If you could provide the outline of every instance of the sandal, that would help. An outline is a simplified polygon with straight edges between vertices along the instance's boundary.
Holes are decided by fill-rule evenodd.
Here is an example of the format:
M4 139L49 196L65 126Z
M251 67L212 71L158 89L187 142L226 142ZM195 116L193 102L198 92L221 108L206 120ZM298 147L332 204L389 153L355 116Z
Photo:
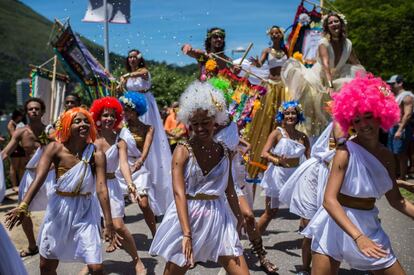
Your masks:
M276 274L279 269L276 265L271 262L264 256L268 253L264 250L263 245L262 238L260 237L255 240L251 240L251 243L252 251L259 259L262 270L267 274Z
M39 250L37 246L36 245L35 249L30 249L30 247L26 250L21 250L20 253L19 252L21 258L25 258L26 257L35 255L39 253Z

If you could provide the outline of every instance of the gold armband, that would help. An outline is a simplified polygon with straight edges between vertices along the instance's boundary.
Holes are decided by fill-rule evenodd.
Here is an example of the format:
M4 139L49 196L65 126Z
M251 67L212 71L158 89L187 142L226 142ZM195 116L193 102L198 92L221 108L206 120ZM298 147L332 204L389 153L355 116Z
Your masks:
M18 207L19 211L19 213L23 214L23 215L28 217L30 216L29 205L25 202L21 202Z

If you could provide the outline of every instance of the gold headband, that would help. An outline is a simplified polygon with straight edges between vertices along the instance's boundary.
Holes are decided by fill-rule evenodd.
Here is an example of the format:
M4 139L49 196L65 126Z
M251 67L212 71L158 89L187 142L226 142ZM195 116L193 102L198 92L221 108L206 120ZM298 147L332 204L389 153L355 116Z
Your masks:
M218 111L222 112L223 111L223 107L221 103L216 100L211 92L210 91L211 100L214 105Z
M211 38L212 35L221 35L219 36L225 37L225 31L220 29L216 29L208 33L208 38Z

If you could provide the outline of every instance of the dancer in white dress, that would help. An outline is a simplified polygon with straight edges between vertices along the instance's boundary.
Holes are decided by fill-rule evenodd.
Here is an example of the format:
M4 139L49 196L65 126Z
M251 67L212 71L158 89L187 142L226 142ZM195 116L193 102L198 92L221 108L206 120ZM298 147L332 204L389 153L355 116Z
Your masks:
M147 112L140 117L141 121L146 124L152 126L154 132L152 145L146 161L146 166L151 173L151 179L155 189L154 195L157 202L157 208L153 208L154 214L158 216L164 214L167 208L173 199L171 184L171 153L167 136L164 129L163 124L155 98L150 91L151 85L151 77L150 73L146 67L144 59L139 51L134 49L129 51L126 66L128 73L121 78L121 84L126 90L140 93L146 98L147 104Z
M323 196L329 172L329 165L335 153L335 143L334 131L337 137L343 137L338 125L335 128L333 122L331 122L312 147L310 158L301 164L298 168L289 178L280 191L280 196L281 202L287 204L291 212L301 217L300 228L301 232L307 225L322 204ZM310 273L311 257L311 239L304 237L302 244L302 267L298 274L304 275ZM343 138L338 139L340 142Z
M127 159L128 152L126 142L120 136L119 125L122 121L123 117L123 109L121 104L115 97L105 97L94 101L90 109L92 115L98 130L98 137L94 143L97 149L105 152L106 160L106 176L110 202L111 213L115 230L119 234L121 238L120 242L128 254L132 257L135 268L137 274L147 274L142 262L138 255L134 239L130 232L123 221L125 207L123 190L120 183L115 174L120 162L125 162L127 169L121 169L121 173L125 174L124 178L132 179ZM116 248L110 245L105 252L113 252Z
M246 167L242 163L243 159L241 154L238 150L238 145L241 143L237 125L232 120L224 128L220 127L218 132L214 136L214 141L224 143L230 151L232 155L231 171L236 193L238 197L240 209L246 223L246 231L254 253L256 254L259 259L261 268L268 274L276 274L278 268L266 258L266 251L263 246L263 241L260 233L258 229L254 214L248 200L246 189L253 187L246 184L245 181Z
M2 151L1 154L3 161L20 145L24 149L25 155L24 160L26 165L28 163L28 169L21 181L19 191L19 201L21 201L24 192L28 189L28 185L30 185L34 172L34 170L42 152L37 150L49 141L45 133L45 126L42 122L41 119L46 109L45 103L40 98L30 98L25 104L25 112L29 118L29 124L21 128L18 128L13 134L10 141ZM25 217L22 221L22 225L23 231L28 241L28 248L20 251L21 258L37 254L38 250L34 234L33 223L30 217ZM47 200L46 189L44 186L34 202L33 210L44 210Z
M280 203L279 198L281 189L289 177L297 168L304 159L309 157L310 149L309 140L305 134L295 129L296 125L304 120L303 112L299 103L295 101L283 102L279 109L276 120L283 125L272 131L267 140L262 153L263 158L270 162L267 169L264 173L261 183L266 196L265 211L261 216L258 222L259 231L263 234L271 220L277 213Z
M379 142L379 128L386 130L390 129L399 119L399 108L385 83L379 78L370 75L363 77L357 77L349 83L344 85L340 92L334 95L333 112L334 119L339 123L343 131L347 133L351 126L356 132L356 137L347 142L345 146L337 148L334 158L324 197L323 206L318 211L303 232L305 236L312 238L313 263L312 274L337 274L341 260L345 261L353 268L361 270L369 270L374 274L405 274L392 251L390 240L382 228L378 216L378 210L375 206L375 201L385 194L391 206L412 218L414 217L414 206L401 196L395 180L395 161L391 152Z
M230 171L230 157L227 149L221 144L214 142L213 138L214 124L222 125L226 122L225 101L223 95L208 83L202 83L197 81L190 85L180 98L180 109L178 115L178 119L193 129L193 136L188 142L179 144L174 151L173 162L173 185L175 200L169 207L159 228L150 249L150 254L162 256L168 261L163 274L183 274L196 262L205 262L209 260L222 264L228 274L248 274L248 268L243 255L243 249L240 243L233 215L229 211L230 207L237 218L239 226L243 224L244 220L241 214Z
M8 212L5 225L10 229L25 216L29 214L28 208L34 197L41 187L53 162L56 170L57 179L54 186L54 192L50 196L43 224L39 232L40 264L41 274L55 274L59 261L65 261L74 262L78 261L86 263L91 274L102 274L102 261L99 208L97 196L103 209L105 224L105 236L113 242L118 241L113 227L105 176L105 157L103 151L96 151L92 143L96 136L93 120L89 112L82 108L73 108L62 115L55 133L57 142L50 143L46 148L40 160L36 173L36 177L19 206Z
M355 77L356 72L360 71L364 71L352 49L352 42L346 38L345 22L341 14L330 12L323 19L323 26L324 38L321 39L318 49L317 61L312 68L307 68L297 60L293 58L289 59L282 68L281 75L282 80L288 89L292 99L297 100L303 105L306 120L304 124L304 132L311 138L317 137L325 129L329 122L331 116L325 109L325 104L331 100L331 93L335 91L339 91L342 85Z
M139 118L147 112L147 102L145 97L141 94L133 92L126 92L120 99L121 104L123 104L124 108L125 119L128 129L123 129L120 134L123 148L125 146L127 150L127 155L120 153L122 160L120 163L120 168L117 172L118 177L123 184L128 187L129 191L135 194L135 199L137 199L139 207L143 213L145 221L151 231L153 237L156 231L156 222L154 213L161 213L162 205L165 202L156 200L162 196L155 196L156 190L155 183L151 181L150 173L148 167L149 165L147 159L153 144L154 128L141 122ZM128 173L129 168L131 172Z

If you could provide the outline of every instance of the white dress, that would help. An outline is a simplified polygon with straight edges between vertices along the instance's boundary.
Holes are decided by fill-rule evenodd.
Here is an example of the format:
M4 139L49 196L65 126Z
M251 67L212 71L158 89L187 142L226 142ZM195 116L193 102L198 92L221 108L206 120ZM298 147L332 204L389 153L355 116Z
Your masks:
M110 202L110 206L112 218L122 218L124 215L125 204L124 201L124 193L122 189L121 184L117 177L110 179L107 176L107 184ZM106 159L106 174L114 174L117 170L119 166L118 135L115 142L115 143L108 148L105 153ZM101 210L101 215L103 216L102 208Z
M280 191L285 183L297 168L297 167L286 168L280 166L276 166L272 163L270 163L267 169L264 173L263 178L261 184L266 196L271 198L271 208L278 208L280 204ZM302 161L304 158L305 146L298 142L287 137L287 135L284 129L280 127L276 128L282 133L282 137L271 151L272 154L278 156L284 156L289 159L290 158L300 158Z
M28 274L22 261L20 256L17 251L14 245L10 239L7 232L4 228L0 222L0 274L9 275L24 275Z
M18 197L19 202L21 202L33 181L35 179L37 166L44 151L44 146L37 148L37 149L32 157L26 165L24 173L20 182L19 188ZM35 196L30 204L29 209L31 211L45 211L48 203L48 196L51 191L52 193L52 187L54 183L55 179L55 170L53 169L49 171L49 172L43 184Z
M327 101L332 100L326 92L328 85L322 64L322 59L318 54L317 61L312 68L307 68L294 58L289 58L282 68L281 73L281 78L286 87L287 87L292 99L300 101L304 109L304 115L306 119L304 130L307 135L311 138L319 135L326 127L330 120L330 114L325 110ZM319 43L326 46L328 51L333 85L335 91L339 91L343 84L353 79L358 71L363 72L366 70L360 65L352 65L347 63L352 52L352 43L348 38L344 41L342 53L338 63L334 66L335 58L334 51L331 44L326 38L322 38Z
M243 251L233 219L234 217L227 202L225 191L227 187L229 174L229 158L226 154L216 166L206 175L204 175L193 154L190 147L188 147L190 155L187 163L185 167L184 175L186 194L194 197L198 194L214 195L219 197L217 199L207 200L187 200L188 213L192 236L193 252L195 262L218 261L218 257L223 256L239 256L243 254ZM167 210L162 222L157 231L149 251L150 255L159 255L166 259L180 266L185 266L185 258L182 252L182 243L183 235L177 212L175 201L173 201Z
M149 200L149 204L155 215L161 215L160 206L156 200L154 195L155 191L154 184L151 180L149 171L147 168L147 162L145 162L138 171L135 171L131 176L134 184L139 195L147 195ZM141 157L141 153L137 147L136 142L128 128L122 128L119 138L125 141L127 145L128 157L128 163L130 167ZM117 169L116 175L125 193L127 192L127 184L119 168Z
M173 199L171 179L171 159L172 161L171 151L166 133L165 132L156 101L151 92L145 92L142 94L146 97L148 106L148 111L139 118L144 123L150 125L154 128L154 133L153 142L146 160L146 165L151 173L151 179L155 189L154 195L159 207L154 213L156 215L160 215L164 214L167 208ZM127 89L131 91L148 91L151 86L151 77L149 74L149 80L145 80L140 77L132 78L128 78L126 85Z
M359 250L356 244L350 236L342 230L322 205L319 209L302 234L313 239L311 249L318 253L330 256L338 261L346 261L352 268L360 270L376 270L386 268L392 265L397 260L392 250L390 240L382 228L378 215L379 210L375 207L371 210L361 210L345 207L343 206L344 211L354 225L366 236L382 246L381 248L388 252L388 256L378 259L365 256ZM349 153L349 162L342 186L340 192L345 195L361 198L374 198L379 199L394 186L386 169L378 159L359 145L351 141L347 141L347 146Z
M290 212L291 212L303 218L310 220L321 206L324 192L329 173L329 169L328 164L332 159L335 153L335 149L329 149L329 140L333 127L333 123L331 122L312 147L311 153L311 157L300 165L296 171L292 174L286 183L282 188L280 192L280 198L282 202L289 206Z
M39 232L38 244L40 254L47 259L55 259L66 262L82 262L86 264L98 264L102 263L102 246L100 232L100 209L95 190L95 179L89 163L94 151L94 144L89 144L84 151L82 155L82 160L60 177L56 181L54 186L55 192L51 193L46 212L43 224ZM81 194L90 193L89 195L65 196L57 194L56 191L66 192L73 192L80 187Z

